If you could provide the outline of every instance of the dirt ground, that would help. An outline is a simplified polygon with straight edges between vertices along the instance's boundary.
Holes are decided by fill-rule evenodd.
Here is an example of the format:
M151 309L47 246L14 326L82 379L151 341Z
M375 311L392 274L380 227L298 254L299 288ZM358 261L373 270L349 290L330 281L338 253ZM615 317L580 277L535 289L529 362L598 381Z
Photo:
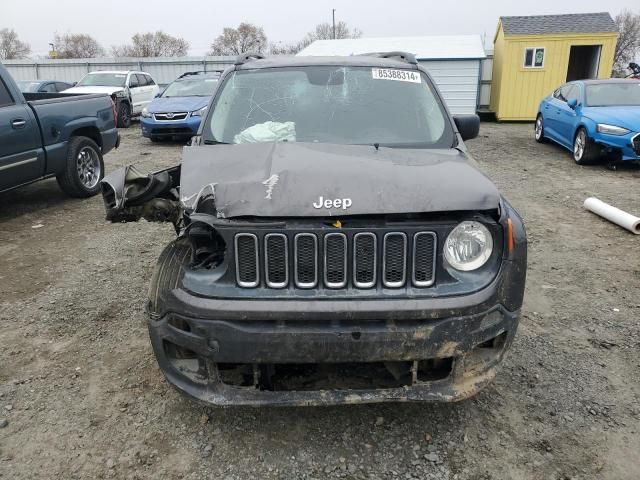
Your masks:
M78 201L64 197L52 179L0 196L0 479L56 478L191 479L470 479L640 479L640 239L582 209L582 200L591 195L640 215L640 167L629 167L613 173L604 167L577 167L567 152L556 146L535 144L531 124L482 124L481 136L468 145L482 167L524 217L529 234L529 269L523 318L514 346L494 383L475 398L458 404L398 404L289 409L207 408L186 399L166 384L153 357L144 323L143 304L153 266L163 246L173 238L171 226L145 223L112 225L105 222L101 197ZM106 156L107 170L131 163L148 170L171 165L180 158L181 145L152 143L140 137L137 125L123 132L121 149Z

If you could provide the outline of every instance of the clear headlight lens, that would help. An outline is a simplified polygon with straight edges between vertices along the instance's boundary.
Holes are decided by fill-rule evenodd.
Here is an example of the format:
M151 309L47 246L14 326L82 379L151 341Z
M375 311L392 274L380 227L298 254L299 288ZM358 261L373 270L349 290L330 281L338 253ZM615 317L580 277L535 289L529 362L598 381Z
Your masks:
M606 124L597 124L597 132L602 133L613 135L625 135L631 131L627 129L622 127Z
M141 116L145 118L150 118L152 116L151 114L146 107L142 109Z
M461 271L470 271L478 269L487 262L491 255L493 248L493 239L489 230L481 223L474 221L464 221L455 227L448 236L444 245L444 256L447 262L454 268Z
M208 108L208 106L206 106L196 111L191 112L191 116L204 116Z

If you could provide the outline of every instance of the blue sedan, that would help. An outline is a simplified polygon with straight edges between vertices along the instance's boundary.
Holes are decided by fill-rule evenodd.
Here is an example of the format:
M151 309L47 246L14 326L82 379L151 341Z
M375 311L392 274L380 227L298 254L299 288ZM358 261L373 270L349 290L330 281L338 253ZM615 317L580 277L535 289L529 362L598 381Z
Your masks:
M609 157L614 164L619 161L640 160L640 81L633 79L611 79L607 80L587 80L570 82L557 89L540 103L535 125L535 138L539 143L549 139L572 151L575 162L580 165L597 163L603 156Z

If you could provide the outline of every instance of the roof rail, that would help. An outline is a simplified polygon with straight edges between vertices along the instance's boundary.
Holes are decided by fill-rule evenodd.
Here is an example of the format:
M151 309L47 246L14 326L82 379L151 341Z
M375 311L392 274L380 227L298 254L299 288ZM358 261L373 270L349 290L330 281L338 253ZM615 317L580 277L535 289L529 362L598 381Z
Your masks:
M179 79L190 76L200 75L215 74L215 73L220 74L224 71L223 70L215 69L213 70L209 70L193 71L185 72L178 77L178 79Z
M266 58L262 55L257 53L241 53L236 59L234 63L234 65L241 65L254 59L261 59Z
M366 56L372 56L378 58L397 58L407 63L417 65L418 63L414 54L408 52L396 51L389 52L374 52L361 54L359 55Z
M190 72L185 72L178 77L179 78L190 76L202 74L207 72L204 71L188 71Z

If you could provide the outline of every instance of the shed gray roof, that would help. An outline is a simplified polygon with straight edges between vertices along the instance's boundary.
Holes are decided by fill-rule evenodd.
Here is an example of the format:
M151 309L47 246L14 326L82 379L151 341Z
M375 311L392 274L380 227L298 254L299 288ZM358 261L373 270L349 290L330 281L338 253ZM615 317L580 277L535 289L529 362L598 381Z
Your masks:
M524 16L506 16L500 17L505 35L526 35L547 34L570 33L595 33L618 32L616 25L611 16L608 12L600 12L598 13L570 14L556 15Z

